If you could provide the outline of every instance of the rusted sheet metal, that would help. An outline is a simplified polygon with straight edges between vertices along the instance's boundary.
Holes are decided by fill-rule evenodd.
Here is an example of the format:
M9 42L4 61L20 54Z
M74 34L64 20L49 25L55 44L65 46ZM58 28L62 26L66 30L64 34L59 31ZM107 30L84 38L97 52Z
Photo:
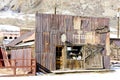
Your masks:
M16 63L12 62L11 63L11 64L13 67L15 63L16 66L31 66L31 58L32 60L31 52L31 48L26 48L28 49L23 49L11 50L11 59L16 59ZM24 68L24 71L30 71L30 68ZM28 59L30 60L27 60Z
M102 44L106 46L107 46L106 43L110 43L109 42L108 40L109 36L109 31L108 33L105 26L107 26L107 29L109 29L109 20L108 18L104 18L88 17L82 17L76 16L64 15L46 14L41 14L37 13L36 16L36 43L35 41L36 47L36 58L38 63L43 65L45 67L51 70L55 70L56 68L56 61L56 46L63 45L64 45L64 42L61 41L61 35L64 34L66 35L66 41L67 41L73 44L85 44L89 43L94 44ZM102 52L106 52L108 51L105 51L110 49L106 49ZM104 47L107 48L109 48L108 47Z

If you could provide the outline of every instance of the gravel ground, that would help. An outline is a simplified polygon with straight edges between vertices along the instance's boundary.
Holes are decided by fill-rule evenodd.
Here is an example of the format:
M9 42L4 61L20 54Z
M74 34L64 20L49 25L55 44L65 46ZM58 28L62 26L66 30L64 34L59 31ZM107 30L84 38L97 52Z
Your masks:
M15 77L0 77L0 80L115 80L113 79L119 80L120 78L120 67L113 67L112 69L116 70L114 72L110 72L98 73L97 72L91 73L76 73L62 74L41 74L38 76L29 76Z

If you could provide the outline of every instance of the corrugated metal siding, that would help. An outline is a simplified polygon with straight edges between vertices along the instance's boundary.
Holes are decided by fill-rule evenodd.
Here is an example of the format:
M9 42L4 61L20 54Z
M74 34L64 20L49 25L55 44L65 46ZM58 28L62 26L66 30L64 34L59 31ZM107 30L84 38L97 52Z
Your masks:
M51 70L55 70L56 68L55 64L56 52L55 50L57 45L62 45L65 43L61 42L61 36L62 34L66 34L67 36L67 41L68 41L74 44L85 44L89 43L93 44L97 44L101 43L106 44L106 33L104 34L97 34L95 33L95 29L100 26L109 26L109 19L107 18L103 18L87 17L71 16L67 15L63 15L45 14L41 14L37 13L36 16L36 49L36 58L38 63ZM85 38L88 37L88 39Z
M32 57L31 52L32 54L31 49L32 48L26 48L28 49L23 49L11 50L11 61L11 65L14 66L14 64L17 66L31 66L31 61ZM29 68L25 69L27 68L24 68L24 71L30 71L32 69ZM16 63L13 62L15 61L12 61L12 59L15 60L16 58Z

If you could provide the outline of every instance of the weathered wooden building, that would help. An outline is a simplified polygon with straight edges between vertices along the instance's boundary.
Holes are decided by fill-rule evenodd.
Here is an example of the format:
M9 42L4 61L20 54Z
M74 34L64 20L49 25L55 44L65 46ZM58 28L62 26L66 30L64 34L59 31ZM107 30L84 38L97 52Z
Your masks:
M36 16L36 29L35 33L36 35L35 40L36 38L35 45L35 49L37 62L40 68L38 69L42 68L41 70L42 72L42 69L49 71L47 70L53 71L51 70L66 69L98 69L109 68L109 41L110 43L109 34L109 20L108 18L90 17L73 16L67 15L63 15L47 14L43 14L37 13Z
M116 62L120 61L120 39L118 38L111 38L110 41L110 54L111 62Z

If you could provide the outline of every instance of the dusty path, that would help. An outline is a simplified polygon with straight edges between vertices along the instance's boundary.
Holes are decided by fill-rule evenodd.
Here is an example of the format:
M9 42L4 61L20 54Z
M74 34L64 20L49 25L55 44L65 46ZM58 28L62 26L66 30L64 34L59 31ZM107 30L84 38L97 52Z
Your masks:
M113 80L117 79L115 80L120 80L120 68L118 69L114 69L117 71L113 72L101 73L76 73L62 74L57 75L59 74L56 75L54 74L41 75L37 76L30 76L16 77L0 77L0 80Z

